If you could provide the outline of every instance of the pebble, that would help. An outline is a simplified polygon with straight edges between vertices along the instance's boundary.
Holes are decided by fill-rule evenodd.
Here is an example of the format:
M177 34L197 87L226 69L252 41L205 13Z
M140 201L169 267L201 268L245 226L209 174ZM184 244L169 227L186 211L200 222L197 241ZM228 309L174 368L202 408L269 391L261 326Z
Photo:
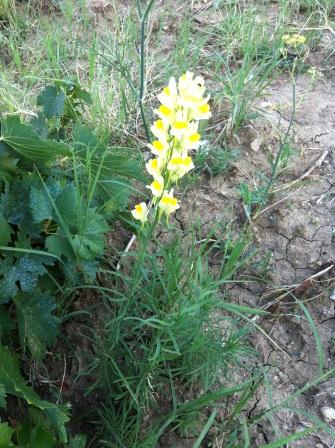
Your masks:
M335 409L327 406L321 408L321 412L326 422L330 422L335 420Z
M263 139L261 138L257 138L251 142L250 146L252 150L252 151L257 152L259 151L263 142Z

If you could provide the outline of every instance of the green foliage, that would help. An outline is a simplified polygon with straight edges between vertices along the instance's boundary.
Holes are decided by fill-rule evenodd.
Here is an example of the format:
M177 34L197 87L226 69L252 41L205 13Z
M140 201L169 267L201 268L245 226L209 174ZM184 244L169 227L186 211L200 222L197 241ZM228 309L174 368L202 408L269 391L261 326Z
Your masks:
M46 401L40 399L38 395L29 387L26 384L21 374L17 355L10 352L8 348L0 346L0 383L7 394L14 395L25 400L28 404L41 410L48 419L50 423L57 432L61 441L66 442L67 440L65 424L69 419L68 414L68 406L63 405L58 406Z
M11 233L12 235L13 231L11 227L7 222L2 215L1 213L0 216L0 245L7 245L11 238Z
M239 155L239 151L233 149L227 148L214 148L205 146L201 146L197 152L194 159L195 166L197 170L202 171L207 171L210 175L215 176L228 171L231 167L232 163L237 159Z
M241 182L239 186L239 192L243 201L244 207L246 213L248 218L250 218L256 207L259 206L265 205L268 199L268 193L266 187L262 186L254 189L250 189L246 183Z
M70 439L68 443L59 443L55 437L52 431L40 417L37 422L30 418L14 429L9 426L8 423L0 423L0 448L61 448L65 447L72 448L86 448L86 437L79 435Z
M2 345L16 346L19 339L22 350L41 362L46 351L54 345L59 331L60 320L57 294L65 283L71 289L81 284L94 281L99 263L103 258L105 246L105 234L109 228L107 218L117 219L119 213L125 210L130 192L132 179L144 180L138 161L123 148L109 148L105 138L103 142L89 129L81 124L69 126L81 117L84 106L91 102L90 95L76 83L58 81L53 85L47 87L38 97L39 115L29 124L22 123L18 116L9 116L1 119L0 153L0 339L0 407L5 407L5 395L14 395L42 412L62 443L67 441L65 425L69 419L67 405L58 406L41 399L26 383L19 370L18 356ZM13 446L41 448L58 447L59 443L50 433L38 425L25 424L13 435L8 428L6 437L12 440ZM85 438L77 437L68 442L72 448L84 448Z
M80 85L74 82L58 80L54 84L46 87L40 94L37 99L37 105L40 106L41 110L37 117L32 120L32 124L36 131L41 135L55 135L60 138L64 138L66 129L69 124L76 121L80 118L84 109L85 105L93 103L91 97L87 90L82 89Z
M0 408L5 409L6 405L6 400L5 402L6 396L6 395L5 391L4 386L0 385Z
M14 448L15 446L11 441L12 436L13 432L14 432L12 428L11 429L7 423L0 423L0 448Z
M32 293L36 288L39 278L43 275L47 273L47 266L51 266L54 265L54 260L49 257L32 255L26 255L16 258L11 254L6 254L0 266L0 276L3 278L0 281L0 304L8 302L12 298L19 292L19 290L25 293Z
M244 254L248 241L244 238L235 242L229 239L211 248L207 242L199 248L194 245L184 248L178 238L166 245L155 239L155 250L153 255L140 251L137 260L130 270L131 275L121 274L120 285L117 277L113 278L116 293L110 297L112 305L106 316L106 326L96 361L96 374L108 400L101 412L104 425L106 443L118 440L126 446L155 447L161 434L171 425L182 428L188 422L200 418L203 407L214 405L215 401L233 392L226 389L211 396L212 389L219 375L225 375L244 358L248 358L252 352L245 339L249 329L238 328L238 320L232 318L230 314L234 309L233 305L226 303L220 292L220 287L231 280L243 264ZM165 409L164 416L153 422L153 430L140 435L144 422L143 409L149 408L152 413L156 413L160 402L169 403L171 393L174 399L170 409ZM216 250L221 254L222 264L219 275L215 277L210 273L207 258ZM196 391L199 387L203 393L200 398L188 404L184 403L182 390ZM239 312L248 314L252 310L239 308Z
M58 156L71 156L71 151L62 143L50 140L43 140L35 133L31 127L21 123L19 117L9 117L1 121L1 128L0 141L2 141L8 145L9 149L21 158L34 162L47 162L53 160Z
M37 289L33 293L27 294L20 293L15 296L14 300L16 307L19 333L22 347L27 346L34 357L41 359L45 352L46 347L51 347L54 343L58 334L59 320L53 315L56 305L54 297L49 292L42 292Z
M18 446L24 448L36 447L37 448L56 448L56 442L52 434L44 429L43 427L39 426L33 427L28 422L23 424L17 432Z
M53 117L59 117L63 115L65 105L65 101L66 97L65 92L61 89L53 85L52 85L45 88L43 92L41 92L37 99L37 104L43 108L43 111L46 118L49 119Z

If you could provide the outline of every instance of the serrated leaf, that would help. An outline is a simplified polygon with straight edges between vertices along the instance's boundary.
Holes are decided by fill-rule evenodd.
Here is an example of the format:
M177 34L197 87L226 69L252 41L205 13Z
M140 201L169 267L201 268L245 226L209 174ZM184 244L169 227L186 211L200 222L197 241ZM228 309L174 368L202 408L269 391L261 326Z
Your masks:
M59 87L50 85L46 87L39 95L37 99L37 105L41 106L46 117L49 119L53 117L59 117L63 115L65 104L66 96L63 90Z
M3 217L2 213L0 213L0 246L7 246L11 239L11 234L14 233L12 228Z
M35 223L39 223L45 220L52 219L54 218L54 212L52 204L49 198L49 194L55 201L61 193L62 189L59 182L52 178L49 178L44 185L40 182L37 184L32 186L30 192L30 202L29 202L31 213L32 218ZM48 192L47 195L46 188Z
M45 247L47 248L48 252L52 253L56 255L60 258L64 256L70 259L74 258L74 254L73 249L66 236L58 234L53 234L55 235L51 235L46 238Z
M22 292L31 292L36 288L39 277L47 273L46 266L50 266L54 265L55 261L49 257L37 255L25 255L14 261L12 256L7 254L0 265L0 303L5 303L8 301L19 292L19 287Z
M0 408L5 409L6 407L6 395L5 391L4 386L0 384Z
M30 121L30 123L35 133L44 140L47 138L48 134L48 123L46 117L43 113L38 113L37 117L33 117Z
M77 435L76 437L72 438L69 442L69 448L85 448L86 446L86 440L87 440L86 436L82 435Z
M12 442L11 439L14 431L13 429L9 427L8 423L0 423L0 448L15 448L15 446Z
M74 184L70 183L71 184L66 185L58 197L55 202L56 207L62 218L62 220L60 220L58 215L55 216L55 218L58 222L59 225L65 224L71 232L71 227L75 227L77 226L79 210L80 210L80 199L78 190L75 188Z
M35 162L45 162L53 160L58 156L71 156L71 151L62 143L50 140L43 140L33 131L32 127L21 123L19 118L14 116L15 117L8 117L1 122L1 134L0 141L3 141L22 158Z
M53 313L56 307L55 299L47 292L42 292L37 290L32 294L19 294L13 298L16 306L20 339L22 347L28 346L30 353L37 359L41 359L45 353L46 348L51 347L54 343L58 334L59 324L59 319Z
M88 152L92 154L94 153L96 154L103 153L106 149L106 148L95 134L88 128L81 125L77 125L74 127L73 138L73 144L76 151L77 155L81 157L86 158L86 153Z
M39 223L43 221L48 219L52 219L54 214L52 206L47 196L43 190L42 192L39 188L32 187L30 194L30 207L32 216L35 223Z
M41 399L30 387L26 385L25 381L21 374L18 362L18 356L10 352L8 348L0 346L0 384L2 384L7 394L13 395L23 399L30 405L34 406L41 410L56 430L59 436L61 442L67 442L65 423L69 421L69 418L67 414L69 407L68 405L59 406Z
M108 226L104 218L93 209L87 209L84 226L80 234L74 235L71 242L72 246L79 257L85 260L89 260L103 254L105 241L104 236L105 232L108 230Z
M28 207L22 207L22 204L29 204L29 193L31 184L30 179L23 181L19 179L14 179L7 188L5 194L1 194L1 202L2 214L7 222L16 225L21 225L31 220L31 216Z

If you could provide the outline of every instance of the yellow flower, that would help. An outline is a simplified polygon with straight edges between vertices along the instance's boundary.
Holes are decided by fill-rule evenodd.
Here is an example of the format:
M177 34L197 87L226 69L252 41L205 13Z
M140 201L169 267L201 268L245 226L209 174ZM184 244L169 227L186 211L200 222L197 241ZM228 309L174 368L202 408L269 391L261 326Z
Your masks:
M147 221L148 213L149 211L145 202L141 202L140 204L135 205L135 207L131 212L132 216L137 220L141 221L143 225Z
M177 96L178 94L176 81L174 77L173 77L171 78L170 78L168 87L165 87L161 93L157 96L161 104L168 107L170 109L175 109L177 105Z
M182 115L177 115L176 120L172 125L171 128L171 135L178 138L180 141L183 137L183 136L188 134L189 132L190 126L190 122L182 117Z
M205 91L204 82L203 78L198 76L193 80L193 73L187 72L179 78L178 86L179 96L179 103L188 113L193 111L198 105L204 101L208 101L209 97L205 100L203 96ZM188 117L191 119L192 117Z
M282 41L288 46L298 47L304 44L305 44L306 40L305 36L304 36L300 34L296 34L288 35L289 34L282 36Z
M169 217L169 215L175 211L179 208L180 208L178 200L173 196L173 189L171 189L169 193L165 191L158 205L161 210Z
M211 117L210 107L206 100L205 101L205 102L200 103L194 108L193 113L194 114L193 116L195 120L199 120L208 119Z
M194 168L194 165L192 160L190 156L185 156L187 157L175 157L170 160L167 167L171 174L171 180L175 181L182 177L188 172Z
M150 128L151 131L156 138L160 140L167 140L168 136L168 127L169 127L168 123L167 123L161 119L159 119L154 122L154 123Z
M166 156L167 152L169 149L169 145L167 141L157 140L156 140L151 143L153 144L148 144L148 146L151 150L152 153L160 158L164 158Z
M156 197L160 197L162 195L164 187L164 180L161 176L157 176L154 180L147 188L151 190L152 194Z
M195 133L185 136L185 138L183 144L186 150L197 150L199 147L200 143L200 139L201 137L199 133L195 132Z
M155 159L150 159L146 164L146 168L148 173L155 178L160 176L160 172L161 166L162 164L160 159L158 158L153 158Z
M160 109L155 110L155 112L161 119L166 121L170 124L172 124L174 122L175 118L175 112L174 108L171 108L163 104L158 108Z

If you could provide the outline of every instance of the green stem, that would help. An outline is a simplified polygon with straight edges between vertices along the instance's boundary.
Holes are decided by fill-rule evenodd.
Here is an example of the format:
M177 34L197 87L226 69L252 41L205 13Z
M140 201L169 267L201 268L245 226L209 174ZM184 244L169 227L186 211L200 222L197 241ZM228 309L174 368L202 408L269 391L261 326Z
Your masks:
M290 119L289 125L285 134L279 150L272 168L271 176L267 185L264 194L266 198L272 186L276 176L278 167L281 157L281 156L286 144L292 128L296 110L296 84L294 74L295 69L293 67L292 76L292 111Z
M145 131L147 141L150 142L150 134L143 103L145 90L145 70L146 66L145 62L145 31L147 23L147 18L153 6L155 0L150 0L145 9L144 13L142 13L141 6L139 0L137 2L139 16L141 25L140 60L140 82L139 101L139 105Z

